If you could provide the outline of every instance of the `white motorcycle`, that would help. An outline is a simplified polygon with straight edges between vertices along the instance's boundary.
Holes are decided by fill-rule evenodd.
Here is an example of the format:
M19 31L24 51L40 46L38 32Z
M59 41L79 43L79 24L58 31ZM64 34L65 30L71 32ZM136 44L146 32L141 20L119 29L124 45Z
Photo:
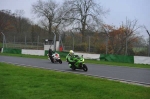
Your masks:
M57 62L61 64L62 64L62 61L59 54L55 52L52 56L49 56L49 54L47 54L49 61L50 59L52 63L57 63Z

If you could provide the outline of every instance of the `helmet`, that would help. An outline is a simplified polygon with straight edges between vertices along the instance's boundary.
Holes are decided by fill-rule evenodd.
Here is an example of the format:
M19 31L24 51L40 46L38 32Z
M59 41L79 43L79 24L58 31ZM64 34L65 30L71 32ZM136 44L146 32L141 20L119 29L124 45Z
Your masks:
M69 53L70 55L74 55L74 51L72 50L70 50Z

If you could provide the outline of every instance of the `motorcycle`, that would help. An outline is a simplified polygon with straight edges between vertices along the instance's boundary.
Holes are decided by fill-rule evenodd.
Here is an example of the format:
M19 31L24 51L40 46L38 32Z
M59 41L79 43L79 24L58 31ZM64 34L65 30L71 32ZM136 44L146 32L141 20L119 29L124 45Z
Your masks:
M61 64L62 64L62 61L59 54L57 53L55 53L51 55L47 54L49 61L50 59L52 63L57 63L57 62Z
M83 54L82 56L74 55L73 60L76 61L70 64L73 66L69 67L73 70L79 69L83 69L84 71L88 71L88 68L84 62Z

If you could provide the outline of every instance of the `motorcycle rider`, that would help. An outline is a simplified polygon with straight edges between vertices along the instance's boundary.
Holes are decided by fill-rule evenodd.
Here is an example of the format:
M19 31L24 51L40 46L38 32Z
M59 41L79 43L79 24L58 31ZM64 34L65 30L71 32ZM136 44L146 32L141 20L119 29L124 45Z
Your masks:
M74 66L75 62L73 59L74 57L74 51L72 50L70 50L68 55L66 56L66 60L68 63L71 69L72 66Z
M50 59L51 59L54 52L52 51L53 50L49 48L48 55Z

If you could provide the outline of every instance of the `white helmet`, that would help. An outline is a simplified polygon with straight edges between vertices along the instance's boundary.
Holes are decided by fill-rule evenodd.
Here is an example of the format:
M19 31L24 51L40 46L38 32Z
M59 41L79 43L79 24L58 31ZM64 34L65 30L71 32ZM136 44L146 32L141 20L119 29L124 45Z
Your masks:
M70 55L74 55L74 51L72 50L70 50L69 53Z

